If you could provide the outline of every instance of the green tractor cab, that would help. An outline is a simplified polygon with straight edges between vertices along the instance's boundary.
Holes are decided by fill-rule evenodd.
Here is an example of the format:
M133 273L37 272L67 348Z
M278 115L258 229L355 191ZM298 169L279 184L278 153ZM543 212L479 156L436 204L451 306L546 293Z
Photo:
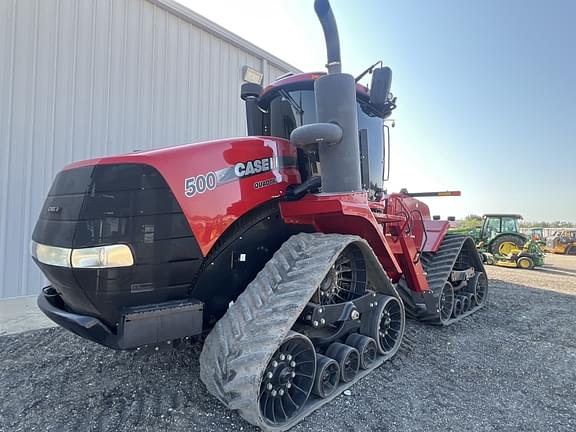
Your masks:
M519 232L518 221L522 219L522 216L518 214L485 214L483 217L483 223L481 228L475 230L473 237L475 238L477 246L480 251L487 252L496 255L506 256L511 254L515 250L522 250L529 238L523 234Z

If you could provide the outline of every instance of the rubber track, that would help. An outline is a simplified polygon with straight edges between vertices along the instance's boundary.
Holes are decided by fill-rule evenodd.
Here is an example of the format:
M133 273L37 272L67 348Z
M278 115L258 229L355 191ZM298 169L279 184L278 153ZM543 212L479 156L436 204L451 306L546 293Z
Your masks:
M283 431L295 425L314 410L331 400L348 387L374 369L366 370L350 383L341 386L331 397L320 400L302 410L301 414L283 425L271 425L265 422L260 413L258 401L261 377L273 353L277 350L329 270L345 247L352 243L363 246L363 252L373 253L365 241L356 236L317 233L307 234L302 233L292 237L285 242L219 321L207 337L200 358L200 376L209 392L231 409L237 410L244 419L266 431ZM382 357L374 367L381 365L392 354L386 358Z

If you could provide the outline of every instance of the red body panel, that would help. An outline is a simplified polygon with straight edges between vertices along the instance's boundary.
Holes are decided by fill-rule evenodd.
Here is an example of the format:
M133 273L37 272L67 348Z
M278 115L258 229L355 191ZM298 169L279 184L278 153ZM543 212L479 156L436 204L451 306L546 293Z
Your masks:
M217 240L231 224L247 212L272 199L283 196L288 185L300 182L300 176L295 164L296 160L296 149L287 141L279 138L263 137L248 137L205 142L84 161L69 165L64 169L69 169L100 164L112 164L133 163L150 165L158 170L169 185L185 215L197 240L203 254L206 255ZM186 179L204 177L203 183L209 173L214 173L218 179L217 185L212 189L205 187L203 193L186 194ZM235 166L240 163L245 165L239 167L238 171L244 174L250 171L245 162L263 160L260 165L268 164L269 170L240 177L236 173ZM270 163L265 161L272 157Z
M423 252L436 252L439 248L450 226L449 221L443 221L425 220L424 222L425 228L426 226L427 239L423 248Z
M375 219L369 207L366 193L350 193L352 194L308 195L298 201L286 202L281 203L280 208L284 220L289 223L311 224L320 232L358 235L368 241L386 271L393 280L397 280L401 276L402 271L394 257L393 253L383 235L382 228Z
M289 223L312 224L319 232L332 233L341 233L359 235L369 243L390 278L396 282L404 275L413 291L422 292L429 290L425 272L419 260L422 242L425 237L424 225L430 218L428 207L420 201L398 194L388 196L385 203L369 203L366 193L353 193L349 194L332 194L308 195L298 201L280 203L283 219ZM387 209L390 213L380 213Z

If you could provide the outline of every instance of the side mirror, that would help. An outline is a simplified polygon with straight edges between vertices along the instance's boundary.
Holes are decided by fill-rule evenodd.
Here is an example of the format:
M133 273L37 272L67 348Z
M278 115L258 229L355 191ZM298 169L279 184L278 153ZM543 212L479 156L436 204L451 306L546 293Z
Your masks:
M370 91L370 103L376 107L383 107L386 103L390 92L392 77L392 70L388 67L373 69Z
M255 98L259 97L259 96L263 90L262 86L258 84L252 83L250 83L246 82L248 83L243 83L241 87L241 99L245 101L249 98Z
M241 87L241 99L245 101L247 125L247 130L248 136L254 136L263 135L262 112L258 106L258 98L262 91L262 87L260 85L252 83L244 83Z

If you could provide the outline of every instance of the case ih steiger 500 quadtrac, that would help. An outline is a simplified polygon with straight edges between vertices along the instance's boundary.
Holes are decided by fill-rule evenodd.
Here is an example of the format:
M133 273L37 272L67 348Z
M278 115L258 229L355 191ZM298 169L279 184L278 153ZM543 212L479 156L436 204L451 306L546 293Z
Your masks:
M488 293L487 278L471 237L447 235L448 221L431 220L428 206L406 193L383 193L383 121L396 106L390 93L391 69L373 66L370 92L341 70L337 28L327 0L316 0L315 7L326 37L329 73L302 74L283 77L264 89L247 83L242 88L250 137L219 140L74 163L58 174L50 191L33 234L32 257L51 283L38 298L39 307L55 322L81 336L114 349L130 349L161 344L209 331L200 357L201 377L208 390L226 405L263 430L286 430L393 356L401 346L406 315L434 324L447 325L483 307Z

